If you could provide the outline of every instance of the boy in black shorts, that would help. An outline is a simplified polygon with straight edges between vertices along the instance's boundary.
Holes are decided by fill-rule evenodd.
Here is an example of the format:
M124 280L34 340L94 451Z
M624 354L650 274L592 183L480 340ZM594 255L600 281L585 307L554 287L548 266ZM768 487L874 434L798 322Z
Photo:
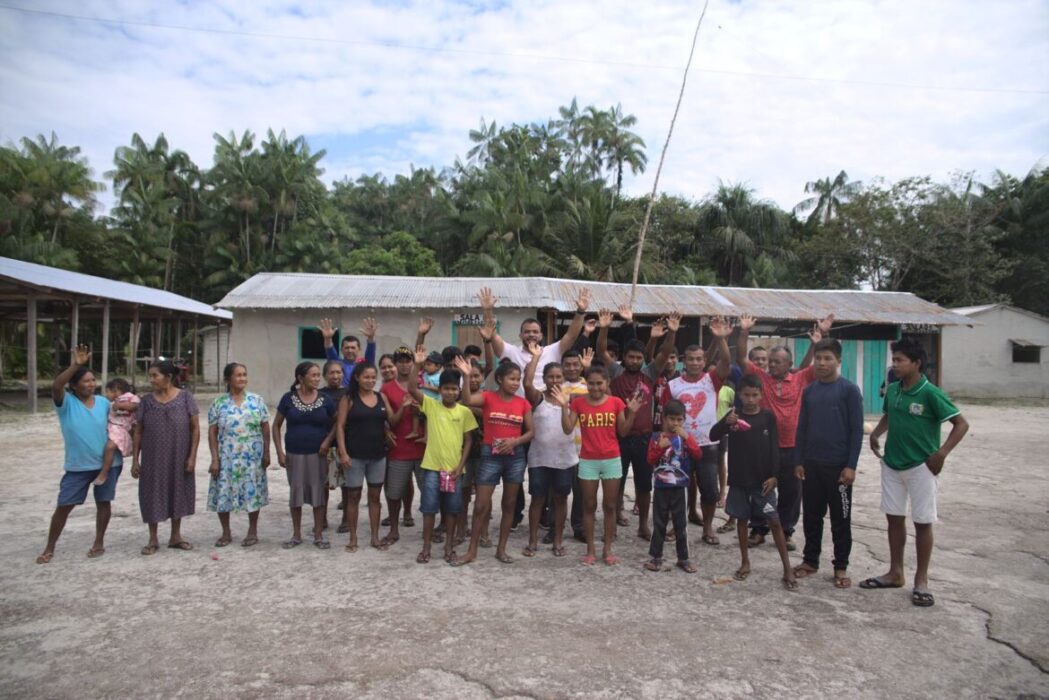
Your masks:
M776 419L771 412L760 407L762 396L762 384L758 377L747 374L740 379L738 397L743 408L739 416L734 407L710 430L710 439L715 442L727 434L729 440L728 457L728 493L726 512L737 520L737 531L741 554L741 565L734 575L735 580L744 581L750 574L748 534L747 525L751 518L762 517L767 520L783 565L783 585L789 591L797 590L798 585L790 564L784 533L779 521L776 496L777 475L779 471L779 455Z

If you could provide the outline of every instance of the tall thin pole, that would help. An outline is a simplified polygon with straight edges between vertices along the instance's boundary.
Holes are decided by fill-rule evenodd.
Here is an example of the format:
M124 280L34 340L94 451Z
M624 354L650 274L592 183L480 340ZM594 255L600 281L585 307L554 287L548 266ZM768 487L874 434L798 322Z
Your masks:
M27 322L26 326L27 338L27 385L29 409L29 413L35 413L38 407L37 388L37 300L34 294L30 294L27 300Z
M76 348L79 343L79 305L78 300L74 299L72 303L71 314L71 350Z
M101 374L103 387L108 381L109 348L110 338L110 302L107 298L103 307L102 330L102 345Z
M633 271L630 304L632 308L635 300L641 260L652 208L656 197L659 179L673 131L683 98L689 69L692 62L700 29L707 10L708 0L704 4L701 14L696 26L689 56L684 71L679 94L666 139L661 154L655 175L651 194L640 231L639 236Z
M193 340L191 353L192 355L192 367L193 377L192 379L193 391L196 391L196 383L199 376L198 371L198 364L199 328L199 316L194 316Z

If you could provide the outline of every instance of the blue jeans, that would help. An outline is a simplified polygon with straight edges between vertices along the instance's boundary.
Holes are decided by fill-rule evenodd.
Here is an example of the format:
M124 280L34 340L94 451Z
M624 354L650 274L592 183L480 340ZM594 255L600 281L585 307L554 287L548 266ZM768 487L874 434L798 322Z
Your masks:
M440 492L440 471L422 468L419 481L420 493L420 511L424 514L434 514L441 512L447 515L461 514L463 508L461 476L455 480L456 489L454 493Z
M520 446L514 449L513 454L494 454L490 445L482 445L480 462L475 480L476 485L494 486L498 485L501 478L505 484L519 484L523 483L527 460L524 448Z

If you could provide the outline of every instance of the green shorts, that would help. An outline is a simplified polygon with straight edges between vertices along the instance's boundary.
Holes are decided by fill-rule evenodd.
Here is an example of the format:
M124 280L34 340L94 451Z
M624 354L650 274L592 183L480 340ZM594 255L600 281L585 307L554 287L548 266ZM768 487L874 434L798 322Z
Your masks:
M578 469L578 478L581 480L593 480L620 479L622 476L622 463L620 457L613 457L613 458L598 460L580 459Z

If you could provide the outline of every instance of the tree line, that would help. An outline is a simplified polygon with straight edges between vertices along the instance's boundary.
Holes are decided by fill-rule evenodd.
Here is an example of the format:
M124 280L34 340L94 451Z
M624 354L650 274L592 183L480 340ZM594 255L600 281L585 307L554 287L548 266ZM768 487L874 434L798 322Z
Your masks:
M61 145L54 133L0 148L0 255L166 289L210 303L258 271L467 276L547 276L629 282L646 199L622 193L624 173L643 173L648 163L645 142L633 131L637 120L618 105L605 110L572 102L544 123L500 125L483 120L469 135L471 149L449 166L420 168L390 179L378 173L324 185L323 150L314 152L305 138L280 132L215 134L213 166L203 169L160 135L151 141L136 133L115 151L112 167L99 182L78 147ZM655 203L641 268L641 282L800 288L864 288L910 292L947 306L1007 301L1049 315L1049 169L1037 168L1022 177L997 171L989 182L979 182L972 173L958 173L944 183L925 176L857 182L843 172L799 185L799 204L788 212L743 183L722 183L700 198L661 194ZM116 202L109 213L98 212L97 194L109 186Z

